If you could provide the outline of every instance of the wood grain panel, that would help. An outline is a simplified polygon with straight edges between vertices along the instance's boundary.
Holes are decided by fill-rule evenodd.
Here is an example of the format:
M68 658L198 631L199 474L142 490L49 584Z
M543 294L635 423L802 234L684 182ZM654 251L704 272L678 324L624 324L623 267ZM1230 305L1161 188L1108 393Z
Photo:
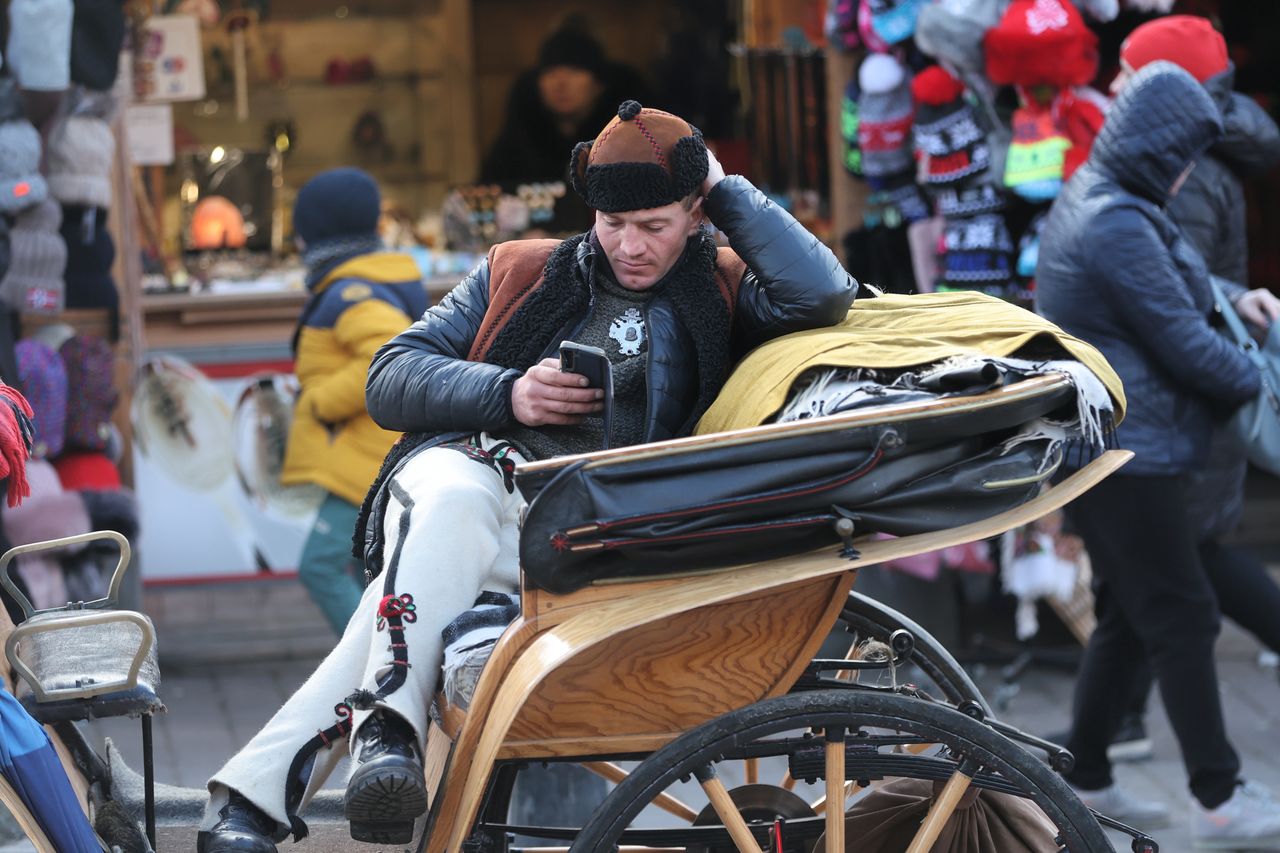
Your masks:
M825 579L688 611L666 620L616 634L553 672L526 701L524 709L511 728L511 739L602 737L680 732L724 712L745 706L772 694L781 678L816 635L824 635L830 626L820 623L836 593L836 585Z

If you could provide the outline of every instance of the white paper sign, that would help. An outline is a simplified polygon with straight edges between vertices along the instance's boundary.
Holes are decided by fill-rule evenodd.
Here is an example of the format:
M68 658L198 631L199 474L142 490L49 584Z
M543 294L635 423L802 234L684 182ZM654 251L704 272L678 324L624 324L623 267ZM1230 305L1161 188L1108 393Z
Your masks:
M127 107L125 113L126 135L131 162L140 166L167 166L174 162L174 144L172 106L167 103L157 104L135 104Z
M135 91L139 102L167 102L197 100L206 96L202 49L198 19L188 15L154 15L146 21L140 47L135 58Z

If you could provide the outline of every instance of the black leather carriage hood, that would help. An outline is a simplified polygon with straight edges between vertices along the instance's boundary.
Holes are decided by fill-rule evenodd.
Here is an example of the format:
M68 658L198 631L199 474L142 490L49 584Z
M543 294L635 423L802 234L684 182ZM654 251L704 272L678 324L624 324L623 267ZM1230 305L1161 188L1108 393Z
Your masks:
M1218 108L1206 90L1186 71L1171 63L1160 61L1145 66L1132 77L1108 112L1104 125L1091 151L1091 160L1100 171L1130 192L1161 205L1168 201L1172 187L1185 167L1221 137L1223 127Z

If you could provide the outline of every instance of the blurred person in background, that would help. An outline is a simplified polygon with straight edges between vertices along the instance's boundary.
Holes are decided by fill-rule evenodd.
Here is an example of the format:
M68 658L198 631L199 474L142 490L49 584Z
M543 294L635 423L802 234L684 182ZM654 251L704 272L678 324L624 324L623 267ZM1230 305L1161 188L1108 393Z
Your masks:
M631 99L646 103L648 92L638 72L625 65L608 60L600 43L589 33L582 19L573 15L541 44L537 66L522 73L511 86L502 130L485 157L481 172L481 182L569 181L564 153L580 140L587 139L612 118L619 103Z
M1223 122L1215 102L1194 76L1169 62L1153 62L1127 79L1085 164L1064 187L1045 225L1037 273L1037 308L1047 318L1099 348L1124 381L1130 409L1115 435L1120 446L1136 453L1130 464L1066 508L1090 554L1097 583L1097 626L1086 648L1075 689L1072 730L1066 745L1077 761L1066 777L1086 805L1122 821L1150 827L1168 819L1164 805L1137 800L1115 784L1107 748L1130 701L1130 687L1144 659L1151 662L1186 767L1191 795L1191 832L1197 846L1280 850L1280 803L1263 787L1241 780L1239 758L1227 737L1213 650L1220 625L1217 601L1198 551L1198 533L1189 516L1188 476L1202 465L1216 414L1226 414L1258 394L1261 378L1252 363L1210 324L1213 301L1208 268L1165 209L1192 172L1196 159L1223 135Z
M1205 17L1173 15L1142 24L1131 33L1120 48L1121 72L1111 87L1118 94L1132 74L1153 61L1170 61L1195 77L1212 97L1223 118L1224 134L1195 160L1195 167L1166 210L1221 283L1242 319L1263 334L1280 316L1280 298L1266 289L1248 289L1248 252L1246 210L1243 181L1266 173L1280 161L1280 128L1252 98L1233 91L1235 73L1224 38ZM1188 508L1199 537L1198 551L1223 613L1249 631L1267 648L1280 653L1280 588L1255 556L1221 541L1237 527L1242 516L1247 465L1244 450L1229 429L1215 428L1205 464L1192 474ZM1110 751L1114 759L1139 759L1152 754L1143 719L1151 685L1151 672L1147 667L1134 684L1132 707L1122 721Z
M326 494L300 556L299 577L335 632L341 635L364 590L363 576L349 552L359 507L397 433L382 429L371 420L365 405L365 377L375 352L427 311L426 292L417 263L406 254L385 251L377 230L381 206L379 187L367 173L353 168L339 168L316 175L299 190L292 220L307 272L306 283L310 296L299 319L292 344L301 389L287 445L282 481L288 485L315 484Z

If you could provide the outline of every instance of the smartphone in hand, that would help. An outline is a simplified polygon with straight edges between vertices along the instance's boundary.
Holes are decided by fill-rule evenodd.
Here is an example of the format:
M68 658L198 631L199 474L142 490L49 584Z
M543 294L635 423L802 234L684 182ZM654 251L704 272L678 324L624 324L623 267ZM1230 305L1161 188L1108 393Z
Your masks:
M612 400L613 396L612 375L612 365L603 349L566 340L560 344L559 352L562 372L574 373L587 377L590 387L603 390L604 449L608 449L612 423Z

